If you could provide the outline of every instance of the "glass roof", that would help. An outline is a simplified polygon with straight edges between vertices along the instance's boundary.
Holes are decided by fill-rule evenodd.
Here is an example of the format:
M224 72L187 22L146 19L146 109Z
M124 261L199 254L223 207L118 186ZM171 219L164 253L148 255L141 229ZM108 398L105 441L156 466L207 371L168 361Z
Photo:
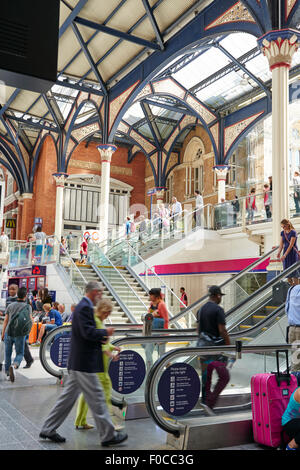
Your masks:
M257 90L259 86L255 77L265 84L270 81L272 77L267 59L259 51L257 45L257 39L252 35L245 33L231 33L225 37L217 38L214 40L240 63L233 62L220 48L212 46L211 48L202 50L195 47L191 50L191 61L183 62L183 67L175 67L178 63L186 58L186 53L180 55L169 64L164 70L171 74L181 85L192 93L207 106L217 110L244 96L253 90ZM171 123L162 124L162 118L178 121L182 117L181 113L172 111L156 106L150 106L152 115L158 119L157 126L162 134L162 140L170 134L174 128ZM152 135L141 106L136 102L125 115L124 119L128 124L133 125L139 122L139 131L148 138L152 140ZM293 57L292 68L300 64L300 49ZM154 97L150 100L162 102L162 97ZM198 50L199 54L196 58L192 58L192 54ZM162 71L158 75L162 77ZM175 98L172 104L176 104Z

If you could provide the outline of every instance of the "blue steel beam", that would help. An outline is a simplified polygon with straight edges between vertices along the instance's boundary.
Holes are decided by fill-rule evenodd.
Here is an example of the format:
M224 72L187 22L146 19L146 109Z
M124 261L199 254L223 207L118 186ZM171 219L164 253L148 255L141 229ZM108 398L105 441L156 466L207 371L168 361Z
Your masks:
M97 31L100 31L109 35L120 38L127 41L132 42L140 46L144 46L154 50L161 50L159 45L150 41L144 39L115 29L96 22L79 17L76 17L74 21L80 25L88 27Z
M221 14L226 12L232 5L232 1L226 0L215 0L213 3L202 11L176 34L167 41L165 51L153 52L150 56L137 66L110 89L110 94L112 100L120 95L139 79L139 83L118 115L110 131L109 141L113 141L113 137L123 116L127 111L136 97L147 83L161 71L166 66L180 54L184 54L186 50L190 50L194 46L199 45L199 37L203 42L210 38L237 31L246 32L257 37L261 36L261 31L255 23L247 22L235 22L223 24L222 26L208 29L206 25L212 24Z
M180 113L185 115L189 115L196 116L196 113L191 111L187 109L181 108L175 105L173 105L158 101L154 101L150 99L144 98L146 99L141 100L141 103L145 103L149 105L159 107L168 110L172 112Z
M52 107L46 94L42 94L43 99L53 119L55 123L57 128L60 129L60 127L61 127L57 117Z
M93 59L83 39L77 26L73 23L72 24L72 28L75 35L82 49L87 60L94 74L100 85L104 95L108 94L105 84L97 67L95 64Z
M148 105L140 101L140 105L142 109L147 123L152 135L157 148L160 149L161 147L161 143L162 139L159 132L157 127L153 119L151 111Z
M61 38L61 37L72 23L84 7L87 4L88 0L80 0L76 6L74 7L72 11L63 24L60 28L59 33L59 38Z
M161 50L165 50L163 49L165 48L162 36L156 20L151 7L150 6L148 0L142 0L143 4L155 33L157 41L159 45Z

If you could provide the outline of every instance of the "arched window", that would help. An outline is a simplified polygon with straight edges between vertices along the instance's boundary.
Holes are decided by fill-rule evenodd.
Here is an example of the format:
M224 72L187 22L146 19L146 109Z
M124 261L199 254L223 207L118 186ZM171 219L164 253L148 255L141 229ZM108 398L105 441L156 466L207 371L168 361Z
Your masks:
M189 142L185 150L183 163L185 164L185 194L186 198L192 197L194 194L194 192L197 188L201 193L204 188L204 163L203 158L205 154L205 149L203 141L198 137L193 137Z

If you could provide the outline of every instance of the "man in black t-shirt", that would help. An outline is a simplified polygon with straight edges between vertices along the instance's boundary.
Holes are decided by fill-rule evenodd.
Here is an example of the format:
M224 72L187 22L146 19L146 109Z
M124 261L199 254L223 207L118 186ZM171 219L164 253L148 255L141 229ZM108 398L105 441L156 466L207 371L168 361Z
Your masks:
M201 340L201 332L208 336L213 340L222 337L225 345L230 345L230 339L226 327L225 314L223 308L219 305L221 302L223 294L221 290L218 286L211 286L209 289L209 301L198 310L197 315L197 321L198 325L197 330L199 337L198 345L202 347ZM202 401L211 409L214 407L217 401L218 397L229 381L229 373L225 363L221 358L216 358L213 356L207 356L200 359L202 372ZM212 373L215 368L218 375L218 381L213 391L210 390ZM214 342L212 341L211 345L213 346Z
M197 315L197 320L198 326L197 331L200 336L201 331L202 332L209 335L211 337L216 337L214 338L222 337L224 340L224 344L230 345L230 341L225 325L226 323L225 318L225 314L223 308L219 305L221 302L223 294L218 286L211 286L209 289L209 295L210 293L209 301L198 310Z

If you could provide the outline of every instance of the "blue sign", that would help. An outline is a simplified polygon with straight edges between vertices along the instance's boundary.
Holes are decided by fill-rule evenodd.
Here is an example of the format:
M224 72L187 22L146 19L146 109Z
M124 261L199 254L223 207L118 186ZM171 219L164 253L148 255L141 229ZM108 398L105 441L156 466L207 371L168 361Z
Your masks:
M112 382L112 386L115 391L121 394L129 394L134 392L139 389L143 382L146 374L146 370L144 361L141 355L134 351L127 350L120 353L120 359L117 361L111 361L109 368L109 374Z
M194 368L190 365L185 363L177 363L168 367L163 373L158 384L158 397L161 407L169 414L175 416L181 416L186 414L194 408L198 401L200 393L200 380L198 375Z
M56 336L54 341L51 346L50 351L50 357L53 363L57 366L61 368L67 368L69 353L70 353L71 339L71 332L66 332Z

